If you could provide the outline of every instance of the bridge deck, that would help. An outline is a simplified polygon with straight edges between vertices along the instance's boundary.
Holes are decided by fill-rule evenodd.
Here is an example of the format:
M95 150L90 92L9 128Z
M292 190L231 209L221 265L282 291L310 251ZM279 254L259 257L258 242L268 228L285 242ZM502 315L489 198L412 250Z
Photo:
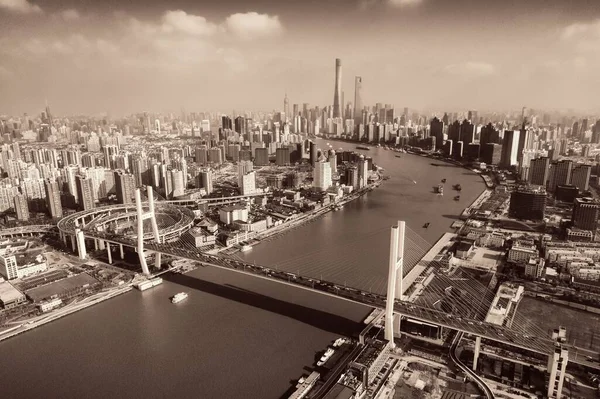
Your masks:
M376 308L385 308L386 296L348 287L341 287L330 282L286 272L274 270L270 268L216 255L211 255L173 244L146 243L145 248L149 251L200 262L207 265L242 271L265 278L337 297L346 300ZM543 354L550 354L554 347L554 341L547 337L531 336L512 329L487 323L483 321L468 317L461 317L405 301L396 300L395 309L398 314L418 320L431 323L519 348ZM136 242L129 238L107 234L96 233L89 238L96 238L131 247L136 247ZM575 348L579 354L585 353L598 358L598 353L581 348ZM586 363L581 356L579 363ZM585 365L598 367L594 363Z

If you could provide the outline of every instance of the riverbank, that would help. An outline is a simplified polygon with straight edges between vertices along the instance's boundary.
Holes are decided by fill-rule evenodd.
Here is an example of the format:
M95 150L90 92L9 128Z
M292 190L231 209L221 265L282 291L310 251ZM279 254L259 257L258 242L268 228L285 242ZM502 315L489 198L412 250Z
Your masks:
M25 321L15 326L0 332L0 341L8 339L20 334L24 333L33 329L89 307L117 296L129 291L133 288L130 284L125 287L119 287L106 292L101 292L85 298L80 301L76 301L72 303L60 308Z
M320 208L304 214L294 219L260 233L248 241L247 245L253 247L263 242L268 241L295 228L303 226L330 212L334 211L359 198L380 185L382 178L360 190L349 194L338 201L331 203ZM231 255L240 252L241 248L227 247L218 251Z

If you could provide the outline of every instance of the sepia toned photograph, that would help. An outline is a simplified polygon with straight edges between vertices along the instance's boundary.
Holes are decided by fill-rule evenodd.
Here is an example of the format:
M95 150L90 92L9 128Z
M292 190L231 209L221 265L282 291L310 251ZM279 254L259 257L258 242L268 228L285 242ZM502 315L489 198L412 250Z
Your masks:
M202 399L598 399L600 387L600 0L171 0L0 0L0 341L1 399L197 398Z

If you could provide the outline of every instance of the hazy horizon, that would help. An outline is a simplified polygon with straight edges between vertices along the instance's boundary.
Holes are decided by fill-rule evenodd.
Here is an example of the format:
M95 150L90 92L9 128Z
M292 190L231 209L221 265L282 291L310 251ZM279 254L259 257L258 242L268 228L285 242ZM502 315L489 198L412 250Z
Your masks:
M136 0L123 4L114 0L97 3L91 0L0 0L0 114L40 113L47 99L56 114L95 114L105 112L118 116L146 110L152 112L173 111L224 110L250 111L282 109L285 92L291 104L327 105L333 102L335 57L342 59L342 79L346 102L354 100L354 76L363 77L363 104L392 103L396 108L501 110L527 108L597 112L600 108L596 95L600 80L600 10L595 1L534 0L505 4L490 0L345 0L290 2L269 0L245 1L173 1L168 3Z

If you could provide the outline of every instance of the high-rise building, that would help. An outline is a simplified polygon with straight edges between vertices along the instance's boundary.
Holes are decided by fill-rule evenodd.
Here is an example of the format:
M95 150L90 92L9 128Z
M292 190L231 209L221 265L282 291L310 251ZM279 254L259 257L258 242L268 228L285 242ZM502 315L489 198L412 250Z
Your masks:
M317 146L316 142L310 141L309 152L309 157L311 165L314 166L317 161L318 157L318 153Z
M358 187L356 188L364 188L368 183L368 173L369 169L368 162L362 154L359 156L358 165Z
M280 148L276 148L276 165L281 166L289 165L291 161L290 160L290 148L288 147L284 147Z
M200 171L197 177L197 181L201 184L197 185L198 186L205 189L207 195L212 193L213 189L212 174L211 170L207 169L205 170Z
M116 190L117 202L121 204L126 204L133 203L135 193L136 181L135 177L123 170L118 170L114 172L115 184Z
M355 125L359 125L362 121L363 100L362 99L362 77L356 76L355 79L355 88L354 109L353 116Z
M318 161L315 165L313 172L313 187L318 190L322 191L326 191L330 187L332 183L331 176L331 167L329 162L323 161Z
M15 213L16 211L17 220L21 221L25 221L29 220L29 213L28 202L27 197L23 194L16 194L13 198Z
M508 130L504 132L504 137L502 147L501 163L504 167L508 167L519 164L517 159L519 138L520 132L517 130Z
M548 191L554 192L557 185L566 185L570 184L570 182L572 171L572 164L573 164L571 160L563 160L556 162L552 163L551 166L549 176Z
M510 216L519 219L532 220L536 221L543 220L545 215L546 199L546 191L544 187L540 186L534 186L524 187L519 187L511 193L509 209Z
M572 217L574 227L595 232L598 226L598 218L600 215L600 204L592 198L586 198L575 198Z
M546 187L548 182L550 161L549 157L541 157L531 160L529 167L529 176L528 181L532 184Z
M289 101L286 92L284 99L284 113L285 119L281 122L283 123L287 121L290 116L289 103Z
M342 117L342 108L343 104L341 104L342 100L342 66L341 59L336 59L335 70L335 85L333 105L333 118L337 118Z
M95 207L93 184L92 178L79 174L77 174L75 179L77 188L79 208L83 210L89 210Z
M576 164L572 170L570 184L576 187L581 191L588 191L589 187L589 183L591 175L591 165L585 164Z
M185 187L186 185L184 179L184 175L183 170L173 169L170 171L171 175L172 187L172 191L170 197L175 198L183 196L185 193Z
M256 191L256 173L254 170L243 175L242 177L241 194L243 195L247 195L254 194Z
M46 201L48 210L50 215L52 219L58 219L63 217L63 213L58 183L54 180L47 179L44 183L45 187Z
M269 164L268 149L266 148L260 148L260 147L255 149L254 165L259 166L268 166Z
M346 168L346 175L345 173L346 181L346 185L351 186L356 189L357 187L358 189L358 168L354 166L353 166Z
M444 139L443 141L444 122L440 120L436 117L435 117L431 120L430 125L430 136L436 138L436 149L438 149L442 148Z
M572 185L557 185L555 191L555 197L557 201L567 202L572 204L579 195L579 189Z
M248 161L243 160L238 163L238 187L241 189L242 188L243 176L252 171L253 171L253 163L250 161Z
M492 143L487 143L487 144L480 146L480 156L483 162L490 165L499 165L501 161L502 147L500 144Z

